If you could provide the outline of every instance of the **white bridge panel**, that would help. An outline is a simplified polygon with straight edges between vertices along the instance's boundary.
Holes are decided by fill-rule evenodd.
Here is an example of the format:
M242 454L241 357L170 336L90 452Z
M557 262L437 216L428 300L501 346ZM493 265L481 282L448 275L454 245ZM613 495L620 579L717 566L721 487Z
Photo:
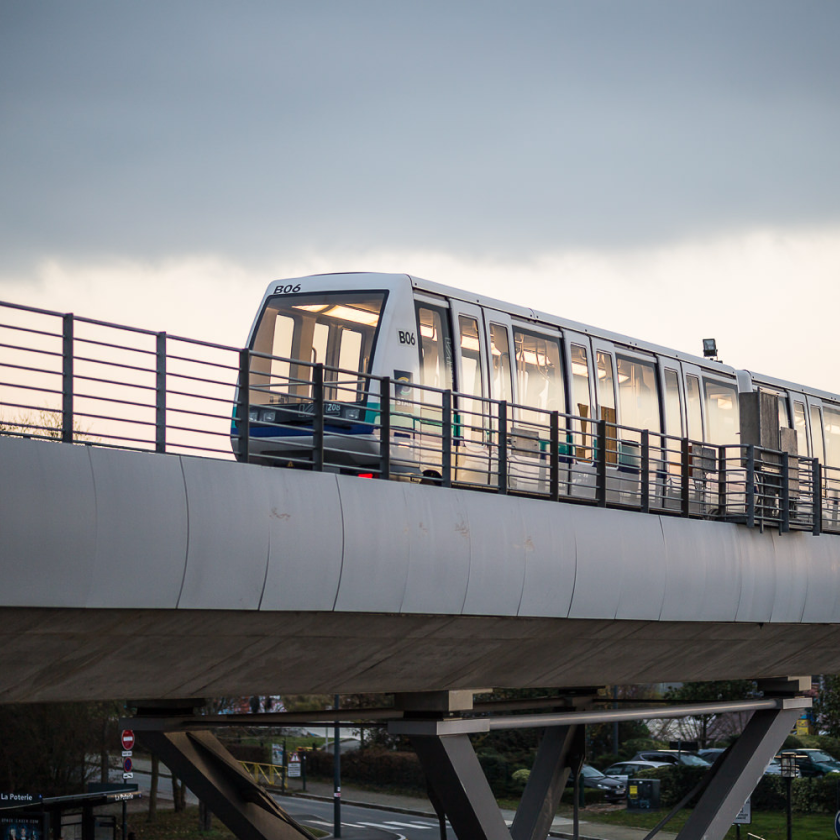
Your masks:
M575 528L576 506L556 504L546 501L520 505L526 538L525 545L525 578L518 614L524 616L563 617L568 616L574 590L577 564Z
M352 476L337 476L342 510L344 533L344 553L339 591L334 608L341 611L399 612L404 597L409 563L410 508L405 499L406 484L365 479Z
M255 610L259 608L266 577L269 553L269 513L266 468L258 467L247 468L237 463L198 458L182 457L181 461L185 478L189 516L189 540L186 570L178 606L182 608L240 609Z
M420 486L412 488L408 509L409 569L400 613L428 613L430 603L437 603L444 614L461 615L464 606L470 570L470 533L467 512L461 493L441 493L437 487Z
M270 535L270 551L268 571L260 610L293 610L302 608L325 611L334 609L341 574L343 545L342 512L336 478L334 474L297 471L294 483L281 479L284 471L261 467L264 473L266 493L265 501Z
M796 623L802 621L807 595L810 557L809 546L815 538L806 534L788 534L783 535L775 534L771 535L775 552L775 596L770 620L774 622Z
M463 609L463 614L517 616L522 594L525 571L525 544L527 539L520 513L521 499L460 490L468 518L470 549L470 568L467 594Z
M89 451L94 476L96 507L95 560L90 592L87 601L89 607L123 608L140 607L173 608L177 606L187 558L188 519L184 479L180 460L163 455L147 454L138 458L134 453L91 447Z
M57 442L37 441L0 437L0 600L7 606L85 606L90 589L94 566L96 511L93 479L88 447L63 445Z
M810 547L808 555L807 590L802 617L802 622L840 622L840 552L836 547L837 538L830 540L818 539L815 545Z

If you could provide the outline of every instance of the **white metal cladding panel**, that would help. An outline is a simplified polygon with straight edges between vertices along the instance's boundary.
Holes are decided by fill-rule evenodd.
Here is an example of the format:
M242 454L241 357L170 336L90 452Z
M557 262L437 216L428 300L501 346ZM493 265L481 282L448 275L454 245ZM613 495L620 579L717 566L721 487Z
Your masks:
M186 570L179 604L180 608L229 609L258 609L266 577L269 548L269 512L266 474L270 468L199 458L181 457L186 485L189 522L189 540Z
M89 592L93 569L96 517L93 480L87 446L69 446L51 442L14 439L0 436L0 534L2 538L0 557L0 601L7 606L84 606Z
M468 518L470 549L470 568L467 595L463 609L463 615L484 615L517 616L522 594L524 579L526 537L521 516L522 499L480 493L473 491L460 491L462 495Z
M180 460L165 455L127 453L117 450L90 448L90 457L94 477L97 519L94 575L86 606L109 608L173 608L177 606L186 561L188 525L184 481Z
M274 469L265 473L266 498L270 536L270 553L265 589L260 608L264 610L332 610L336 599L341 572L343 541L342 511L335 474Z
M577 554L575 587L569 614L569 618L596 618L613 619L616 614L625 577L624 550L624 529L629 517L641 515L619 511L612 511L613 517L607 520L603 509L578 506L574 514Z
M670 517L658 517L663 533L667 562L666 583L662 610L660 614L660 620L674 620L675 615L683 615L687 621L700 621L703 615L710 575L708 558L704 542L698 532L679 527L680 521ZM733 600L733 616L737 598L737 594Z
M433 609L437 614L460 615L465 602L470 569L470 535L462 491L442 491L438 488L423 486L413 486L409 497L408 512L409 566L404 596L400 613L427 613Z
M335 606L336 611L399 612L405 592L409 561L409 514L411 507L406 500L406 485L402 483L381 481L348 476L337 476L344 526L344 551L340 584Z
M807 571L807 593L802 618L803 622L840 622L840 537L824 536L813 538L813 544L809 549Z
M763 622L770 621L775 598L776 574L773 542L770 534L763 534L757 529L741 528L739 535L739 564L741 571L741 591L739 605L736 617L736 621Z
M574 592L576 569L575 506L541 501L520 506L526 537L525 576L521 601L518 612L519 616L538 617L567 617Z
M808 586L809 556L808 545L815 537L805 534L788 533L783 535L771 534L775 551L775 590L771 618L771 622L788 623L796 623L801 621L805 606Z
M661 620L734 621L739 607L741 587L739 525L707 522L662 516L660 520L665 538L668 578ZM684 615L685 619L675 617Z
M622 524L622 561L624 566L623 581L615 617L619 619L658 620L663 608L668 568L662 527L658 516L637 515L626 518Z

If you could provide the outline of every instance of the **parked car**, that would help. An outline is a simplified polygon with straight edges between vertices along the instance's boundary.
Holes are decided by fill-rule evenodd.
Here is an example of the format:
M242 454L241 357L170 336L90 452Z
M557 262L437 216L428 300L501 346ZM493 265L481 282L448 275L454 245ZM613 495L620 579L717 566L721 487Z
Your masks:
M801 776L806 777L813 777L826 775L830 773L840 773L840 762L829 754L818 749L804 748L806 749L788 749L780 751L775 758L780 758L784 755L795 755L797 767Z
M648 751L642 751L638 753L629 760L633 761L642 760L647 761L662 762L672 764L680 764L689 766L708 767L712 762L693 753L676 751L677 750L652 750Z
M616 778L606 775L595 768L588 765L584 764L581 773L582 782L584 786L599 790L603 793L605 800L612 802L624 800L626 793L626 783Z
M713 764L719 755L726 751L726 748L705 748L697 751L697 755Z
M664 762L640 760L632 760L628 761L615 763L604 770L604 775L618 779L626 784L629 778L634 778L641 770L657 769L663 767L668 768L674 766L672 762Z

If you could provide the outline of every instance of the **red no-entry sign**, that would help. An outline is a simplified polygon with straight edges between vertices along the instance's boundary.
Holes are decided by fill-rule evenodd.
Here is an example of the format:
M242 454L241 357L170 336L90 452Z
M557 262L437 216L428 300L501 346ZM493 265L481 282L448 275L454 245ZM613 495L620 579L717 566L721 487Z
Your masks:
M135 736L133 730L123 730L121 737L121 742L123 750L132 750L135 744Z

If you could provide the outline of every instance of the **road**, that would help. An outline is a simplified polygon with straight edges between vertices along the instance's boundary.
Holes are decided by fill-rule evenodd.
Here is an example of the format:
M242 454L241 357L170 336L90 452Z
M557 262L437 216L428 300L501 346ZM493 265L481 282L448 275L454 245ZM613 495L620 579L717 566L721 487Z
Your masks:
M341 803L342 838L346 840L388 840L392 838L403 838L407 840L439 840L440 836L438 821L431 817L419 817L376 808ZM275 795L275 799L288 813L305 826L317 828L332 833L334 825L333 802ZM150 789L149 760L139 757L134 763L134 778L128 781L138 784L140 790L147 794ZM161 765L158 794L161 799L171 800L172 796L169 770ZM188 790L186 800L191 804L197 804L197 798ZM454 833L447 824L447 840L456 840ZM114 781L122 782L121 774L113 773Z
M437 840L440 836L438 823L434 818L412 816L363 806L341 804L342 839L351 840L386 840L390 838L404 838L408 840ZM333 803L319 800L308 800L284 796L275 798L288 813L305 826L316 828L333 833ZM455 840L455 835L447 823L447 839Z

